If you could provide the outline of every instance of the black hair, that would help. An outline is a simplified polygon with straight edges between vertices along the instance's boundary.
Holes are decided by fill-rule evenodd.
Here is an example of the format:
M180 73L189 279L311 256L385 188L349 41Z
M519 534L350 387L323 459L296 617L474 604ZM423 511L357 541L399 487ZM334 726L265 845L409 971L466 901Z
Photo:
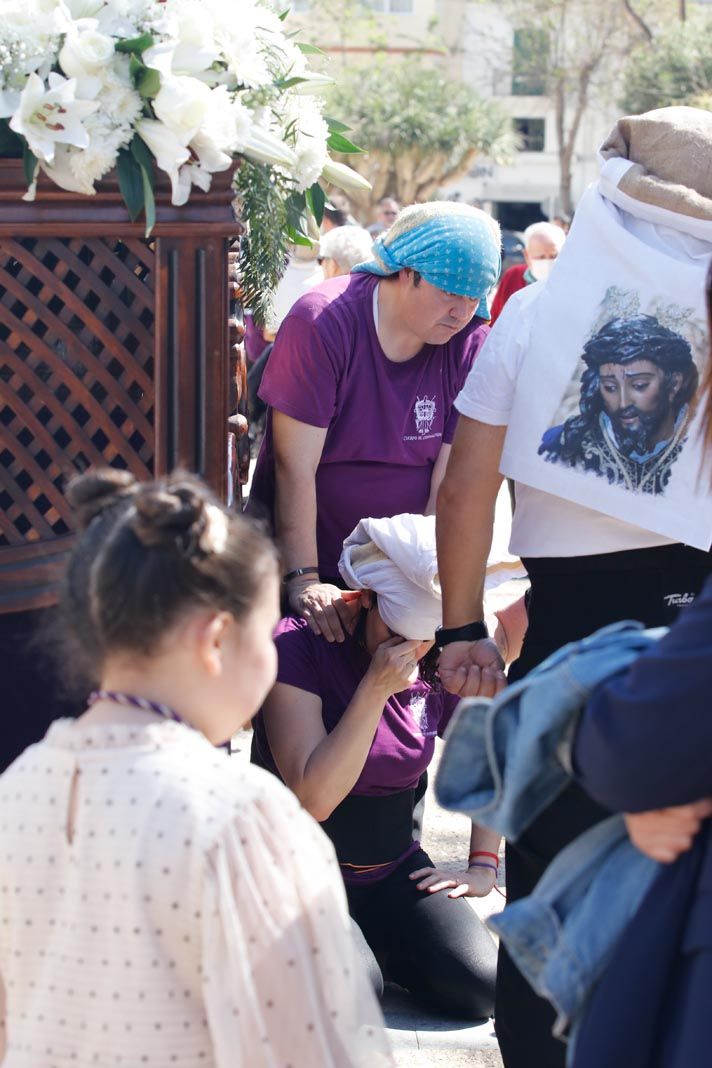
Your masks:
M617 318L606 323L584 346L582 357L587 367L598 370L605 363L626 364L635 360L644 359L654 363L666 372L689 370L693 363L690 344L679 334L662 325L654 316L642 315L629 318Z
M127 472L104 468L78 477L68 486L67 497L75 513L78 538L66 569L60 601L60 623L73 643L87 678L96 683L106 657L120 651L146 656L155 651L172 625L190 608L201 605L230 612L238 620L246 618L259 599L259 591L267 576L277 573L277 551L261 530L243 517L226 510L199 479L182 471L149 483L139 483Z

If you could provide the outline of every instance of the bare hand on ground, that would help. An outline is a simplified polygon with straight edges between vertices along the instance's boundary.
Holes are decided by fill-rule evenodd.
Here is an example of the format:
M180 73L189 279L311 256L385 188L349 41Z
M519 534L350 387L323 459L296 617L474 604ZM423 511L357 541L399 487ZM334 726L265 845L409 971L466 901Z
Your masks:
M442 684L446 690L461 697L479 696L484 697L494 697L506 684L506 677L503 671L504 665L499 651L493 639L483 639L475 642L454 642L443 649L438 662L438 671Z
M352 629L360 609L360 591L344 591L333 585L314 581L308 584L289 584L289 606L307 621L314 634L322 634L329 641L342 642Z
M449 890L448 896L452 898L466 897L485 897L494 889L496 882L496 872L488 868L472 868L462 872L453 873L443 871L434 867L426 867L413 872L408 876L412 881L421 880L417 885L417 889L430 893L434 893L445 890Z
M625 815L625 821L630 839L639 850L654 860L663 863L672 863L678 859L680 855L690 849L703 821L712 815L712 799L704 799L695 803L641 813Z

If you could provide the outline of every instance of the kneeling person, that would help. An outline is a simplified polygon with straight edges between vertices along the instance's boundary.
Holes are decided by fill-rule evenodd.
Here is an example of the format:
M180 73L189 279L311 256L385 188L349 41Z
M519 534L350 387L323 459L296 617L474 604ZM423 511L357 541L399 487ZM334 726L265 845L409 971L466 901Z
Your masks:
M498 836L473 826L469 864L457 875L440 872L412 835L412 819L418 784L433 756L435 736L442 734L458 702L435 682L432 635L441 615L433 517L403 515L392 518L363 520L345 542L339 568L347 584L358 591L344 595L359 602L360 610L353 633L342 643L332 643L311 631L306 621L292 616L281 621L275 637L279 660L278 679L256 722L252 759L279 774L332 839L345 881L351 914L359 928L358 939L376 989L382 991L383 973L423 1001L442 1012L474 1019L492 1015L497 954L493 941L463 897L488 895L496 881Z

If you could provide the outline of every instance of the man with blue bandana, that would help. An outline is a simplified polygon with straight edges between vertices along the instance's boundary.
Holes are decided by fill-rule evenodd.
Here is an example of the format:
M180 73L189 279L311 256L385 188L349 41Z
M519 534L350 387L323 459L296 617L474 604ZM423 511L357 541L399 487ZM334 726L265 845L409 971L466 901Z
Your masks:
M497 222L480 210L448 201L404 208L391 228L374 242L372 260L356 267L350 276L330 280L308 292L294 306L281 327L259 393L269 406L266 434L253 479L251 511L271 515L283 553L286 591L291 609L306 618L313 632L340 642L351 617L350 604L343 599L337 564L343 540L362 518L431 511L445 469L458 415L452 405L488 332L488 295L500 275L500 237Z

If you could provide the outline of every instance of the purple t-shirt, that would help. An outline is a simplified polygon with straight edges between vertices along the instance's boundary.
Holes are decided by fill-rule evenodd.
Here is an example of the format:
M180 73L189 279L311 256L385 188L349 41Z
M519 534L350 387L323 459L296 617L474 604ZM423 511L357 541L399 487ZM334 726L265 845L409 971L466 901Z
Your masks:
M442 735L458 703L459 698L444 691L436 691L425 682L418 681L413 687L390 697L385 706L362 772L351 793L359 795L384 795L415 787L432 759L435 735ZM330 643L321 635L314 635L303 618L287 617L280 622L275 633L279 662L277 680L318 696L322 702L322 719L327 733L334 729L342 717L369 665L369 657L354 640L348 639L342 643ZM254 726L262 762L276 771L266 740L263 724L259 716Z
M336 278L313 288L296 303L281 327L263 377L259 395L272 408L308 425L329 428L316 476L318 565L322 576L335 577L343 541L362 518L424 512L429 496L432 470L442 443L452 443L457 419L453 403L490 328L477 318L444 345L425 345L417 355L400 364L387 359L378 340L373 314L373 294L379 279L366 273ZM274 462L270 416L254 474L251 501L271 515L274 503Z

